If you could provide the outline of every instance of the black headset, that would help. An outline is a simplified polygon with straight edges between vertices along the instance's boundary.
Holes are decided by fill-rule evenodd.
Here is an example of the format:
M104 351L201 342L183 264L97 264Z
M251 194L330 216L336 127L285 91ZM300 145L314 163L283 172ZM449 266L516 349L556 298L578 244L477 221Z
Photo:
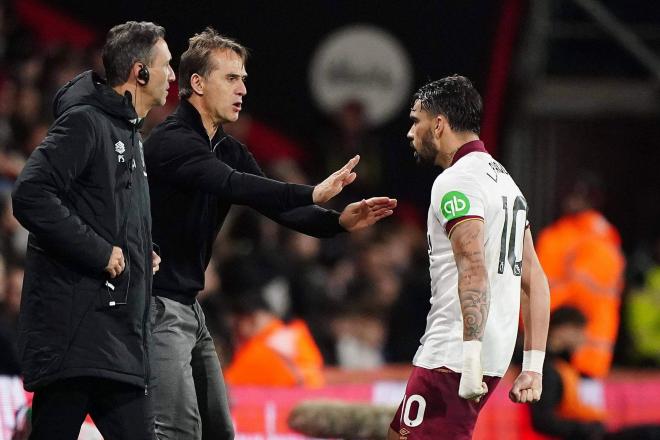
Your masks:
M142 65L139 71L138 70L137 78L141 85L145 86L147 85L149 81L150 75L149 71L146 65Z

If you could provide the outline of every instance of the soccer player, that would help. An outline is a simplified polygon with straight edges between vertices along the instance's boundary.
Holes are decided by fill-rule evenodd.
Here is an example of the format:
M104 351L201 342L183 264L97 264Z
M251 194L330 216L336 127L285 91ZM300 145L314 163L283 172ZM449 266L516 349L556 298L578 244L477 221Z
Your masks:
M531 402L539 400L541 393L541 378L549 316L549 291L547 281L538 261L526 219L527 202L506 169L489 155L479 137L481 98L467 77L454 75L430 83L417 90L410 114L412 125L407 135L417 160L445 168L433 184L428 219L428 247L431 281L431 305L425 333L413 361L414 368L409 379L403 400L390 426L389 439L470 439L480 410L509 366L515 343L521 304L525 331L523 368L508 396L515 402Z

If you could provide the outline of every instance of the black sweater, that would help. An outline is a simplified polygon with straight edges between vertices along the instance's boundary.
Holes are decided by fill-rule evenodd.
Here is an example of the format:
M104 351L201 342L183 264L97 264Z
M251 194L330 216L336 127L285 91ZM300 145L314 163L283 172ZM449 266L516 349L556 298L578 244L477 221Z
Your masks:
M282 225L316 237L330 237L344 230L338 222L339 213L312 205L312 186L283 183L267 179L246 147L219 128L213 139L209 139L197 110L187 100L182 100L176 111L155 129L145 144L145 155L149 179L153 225L153 240L160 248L162 260L159 271L154 278L154 295L167 297L190 305L204 285L204 273L211 257L212 246L232 204L238 204L250 206Z

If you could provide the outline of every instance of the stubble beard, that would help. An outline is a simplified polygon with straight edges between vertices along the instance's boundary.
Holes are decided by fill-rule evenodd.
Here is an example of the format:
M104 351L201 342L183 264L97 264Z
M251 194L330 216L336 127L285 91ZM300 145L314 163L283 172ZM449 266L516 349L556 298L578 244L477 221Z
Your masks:
M418 165L434 165L438 154L432 142L432 137L430 131L421 138L420 143L420 147L419 151L416 151L415 154L416 161Z

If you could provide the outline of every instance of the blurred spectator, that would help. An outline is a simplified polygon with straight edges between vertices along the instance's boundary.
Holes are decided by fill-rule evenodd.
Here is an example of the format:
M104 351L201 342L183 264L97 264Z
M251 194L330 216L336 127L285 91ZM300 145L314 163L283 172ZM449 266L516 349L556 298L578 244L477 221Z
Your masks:
M541 433L565 439L577 440L584 439L601 439L605 431L605 412L583 401L579 392L580 373L569 363L572 355L583 345L586 339L585 328L587 322L585 316L578 309L570 307L561 307L554 311L551 317L547 345L547 355L543 371L543 395L540 401L530 406L532 413L532 422L535 430Z
M375 369L383 366L385 362L384 355L384 348L386 332L384 319L380 310L374 310L362 305L345 308L331 323L336 337L336 349L337 363L340 367L348 369Z
M237 121L227 124L223 127L227 133L243 143L250 146L250 150L257 160L257 162L265 166L269 166L276 162L291 160L298 164L303 162L309 158L304 148L295 141L279 131L256 119L248 113L243 112ZM343 161L339 167L343 166Z
M660 238L655 241L653 260L653 265L645 272L642 286L631 291L626 301L626 315L627 329L632 343L633 355L640 364L659 366L660 362Z
M291 386L320 387L324 382L322 371L323 359L305 323L300 320L294 320L286 324L276 316L260 294L243 296L235 305L234 325L235 329L234 333L238 341L238 348L225 374L228 383L234 385Z
M572 187L563 204L564 215L540 233L537 248L540 261L547 275L551 290L551 311L563 306L575 307L585 315L587 320L586 330L587 342L574 353L572 363L582 374L595 378L604 378L610 370L614 345L618 332L620 297L622 292L625 261L621 250L619 233L598 210L604 199L602 184L598 178L588 173L583 173ZM603 395L594 397L601 400Z
M16 267L8 269L4 258L0 251L0 439L11 439L21 423L17 414L26 404L20 373L16 341L17 329L17 320L23 272L22 268Z
M321 264L322 242L312 237L293 231L281 230L283 256L289 262L285 267L291 301L291 307L290 316L301 318L305 320L326 362L335 364L334 337L328 323L328 317L336 308L336 304L329 291L329 270L325 265Z
M323 176L342 165L346 158L359 154L361 158L361 164L356 168L359 178L341 194L342 200L350 200L373 192L378 189L383 187L383 159L384 155L380 148L380 139L369 123L363 103L357 100L348 100L338 108L327 127L321 130L318 140L320 157L323 167Z
M20 366L18 360L18 356L16 342L16 322L18 307L20 303L20 291L16 294L16 285L18 281L16 278L21 274L16 271L12 271L9 275L5 260L0 253L0 355L0 375L5 375L14 376L20 374Z
M9 192L4 195L0 194L0 249L9 260L13 263L23 263L27 247L28 231L14 218Z
M546 360L543 371L543 395L540 401L530 406L533 426L537 432L557 438L569 440L650 440L660 438L660 426L651 425L645 426L633 426L614 432L606 432L606 413L600 408L591 404L585 396L580 373L570 362L572 356L588 339L586 328L588 324L587 319L578 309L571 307L560 307L553 312L551 316L547 345Z
M42 107L41 94L35 86L20 87L16 95L15 109L10 121L13 135L18 139L22 140L27 138L30 133L30 129L40 121L42 112Z
M401 293L391 308L388 319L388 329L385 353L387 362L410 363L418 347L420 339L424 333L426 326L425 316L429 314L430 304L428 290L430 283L430 276L428 268L427 241L425 232L418 224L411 222L406 222L392 232L391 244L399 249L398 253L407 253L405 260L407 265L401 272Z

